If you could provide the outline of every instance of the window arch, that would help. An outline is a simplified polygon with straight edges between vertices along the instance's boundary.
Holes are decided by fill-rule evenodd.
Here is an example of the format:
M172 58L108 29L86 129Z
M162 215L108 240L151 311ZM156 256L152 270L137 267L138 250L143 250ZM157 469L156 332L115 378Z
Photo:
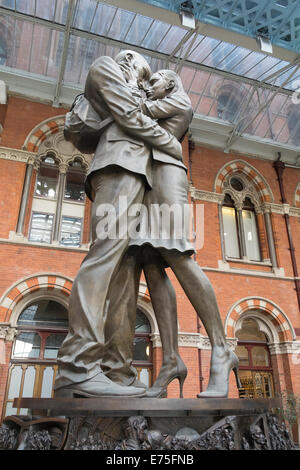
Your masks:
M84 184L86 173L92 157L79 153L72 144L66 141L63 134L64 116L59 116L43 121L30 132L25 140L23 149L32 152L28 159L18 220L16 231L18 235L28 236L29 241L36 243L43 243L61 245L72 248L90 243L90 218L91 204L85 196Z
M78 157L68 162L61 162L52 151L48 151L44 157L41 157L36 179L29 225L28 236L29 241L33 242L50 244L54 242L64 246L75 247L79 247L82 242L82 238L83 224L85 212L85 196L84 183L86 170L86 166Z
M255 197L255 193L249 182L242 176L237 173L228 177L224 184L224 189L225 195L222 207L222 219L225 254L226 257L236 259L247 259L251 261L260 261L262 260L258 226L257 221L257 213L259 209L258 201Z
M235 333L238 339L238 343L235 351L239 359L239 375L242 385L246 392L248 398L270 398L274 397L274 386L273 373L270 352L268 346L269 339L265 329L262 331L256 318L248 314L241 322L240 329Z
M30 303L24 308L19 316L17 323L17 334L13 346L6 394L3 412L5 416L12 414L26 414L28 410L13 409L13 399L17 397L33 397L50 398L52 395L54 382L57 371L56 357L61 344L67 333L68 325L68 315L66 307L61 303L51 298L44 298Z
M17 331L12 350L10 367L3 410L3 417L13 414L27 414L28 410L17 409L13 408L13 399L19 397L51 398L53 394L53 387L58 367L56 361L59 349L68 331L68 312L66 306L56 297L45 296L42 298L38 297L25 305L22 309L16 323ZM150 387L152 383L152 371L153 367L152 360L151 325L142 308L137 307L135 335L133 347L134 354L133 359L133 366L137 369L138 379Z

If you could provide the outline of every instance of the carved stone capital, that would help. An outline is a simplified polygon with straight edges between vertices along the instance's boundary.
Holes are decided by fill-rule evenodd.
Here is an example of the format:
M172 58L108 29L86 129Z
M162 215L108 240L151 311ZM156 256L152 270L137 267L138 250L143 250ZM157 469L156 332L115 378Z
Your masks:
M17 329L16 328L12 328L8 325L0 325L0 339L4 339L5 341L12 342L14 339L17 333Z
M66 174L68 170L69 166L68 163L63 162L59 164L59 172L62 174Z

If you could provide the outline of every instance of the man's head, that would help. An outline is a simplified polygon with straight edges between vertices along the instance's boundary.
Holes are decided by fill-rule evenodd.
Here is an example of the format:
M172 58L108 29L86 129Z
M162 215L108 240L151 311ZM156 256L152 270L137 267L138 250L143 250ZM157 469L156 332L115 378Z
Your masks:
M138 84L143 82L148 81L151 75L151 70L147 62L142 55L134 51L128 50L124 50L119 53L115 58L115 60L120 67L124 75L126 80L129 68L131 70L131 74L134 73Z
M162 99L168 95L180 89L184 90L182 84L180 77L176 73L171 70L160 70L152 75L149 81L149 85L147 89L145 89L147 97L152 100Z

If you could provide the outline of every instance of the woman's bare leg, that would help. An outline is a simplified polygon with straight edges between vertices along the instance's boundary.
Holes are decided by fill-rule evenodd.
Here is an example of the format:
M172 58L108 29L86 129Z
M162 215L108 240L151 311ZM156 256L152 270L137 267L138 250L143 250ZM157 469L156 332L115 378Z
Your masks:
M178 347L178 329L177 314L176 293L165 271L163 260L158 251L151 247L146 247L143 251L143 267L147 284L149 291L159 330L163 349L163 362L158 376L151 390L155 393L154 389L163 388L165 389L170 379L177 377L182 385L187 373L186 367L180 357Z
M202 396L225 396L228 391L228 378L232 367L236 371L238 360L227 344L224 330L220 315L214 290L208 278L194 260L186 255L165 250L161 250L162 255L173 271L186 294L197 313L205 328L211 343L212 348L209 385L207 391L202 394Z

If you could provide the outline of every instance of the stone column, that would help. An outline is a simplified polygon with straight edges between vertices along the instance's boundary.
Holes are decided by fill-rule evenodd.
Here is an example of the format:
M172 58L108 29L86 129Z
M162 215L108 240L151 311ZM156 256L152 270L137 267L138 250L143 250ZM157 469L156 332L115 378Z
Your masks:
M268 242L269 248L270 257L273 268L277 268L278 266L276 254L275 245L272 226L270 211L270 208L265 206L264 209L264 217L266 228Z
M28 203L30 189L31 185L33 170L34 168L37 169L40 163L35 161L34 157L30 156L28 159L25 176L22 196L20 208L18 221L17 226L16 233L20 235L23 234L24 228L25 216Z
M245 236L243 228L243 220L242 211L243 203L236 203L235 206L237 211L238 221L238 229L241 248L241 258L243 259L247 259L246 243Z
M64 192L66 179L66 175L69 165L66 163L60 163L59 166L59 175L58 188L57 201L55 218L53 236L53 242L58 242L59 240L59 235L61 219L62 207L63 200L64 196Z
M267 240L266 231L263 212L260 209L257 213L256 211L258 229L259 239L261 251L262 260L268 262L270 262L270 257Z

